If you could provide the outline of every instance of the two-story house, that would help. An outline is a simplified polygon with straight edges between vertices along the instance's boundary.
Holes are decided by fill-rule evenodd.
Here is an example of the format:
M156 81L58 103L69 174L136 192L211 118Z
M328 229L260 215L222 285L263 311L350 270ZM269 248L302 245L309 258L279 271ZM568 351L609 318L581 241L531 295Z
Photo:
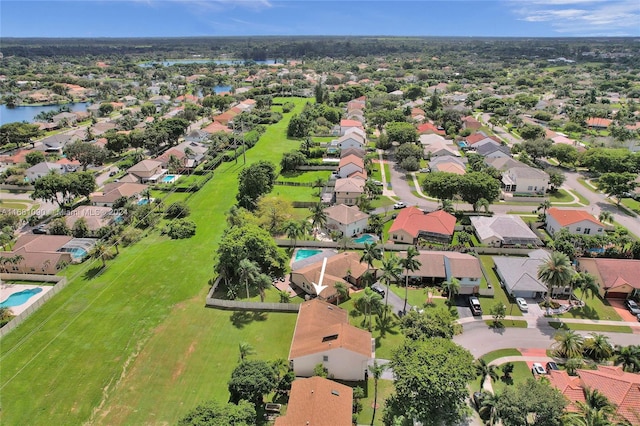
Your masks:
M587 212L582 210L572 209L561 209L553 207L546 210L546 219L545 224L548 232L553 235L561 229L566 229L572 234L599 235L603 235L605 226L594 217Z

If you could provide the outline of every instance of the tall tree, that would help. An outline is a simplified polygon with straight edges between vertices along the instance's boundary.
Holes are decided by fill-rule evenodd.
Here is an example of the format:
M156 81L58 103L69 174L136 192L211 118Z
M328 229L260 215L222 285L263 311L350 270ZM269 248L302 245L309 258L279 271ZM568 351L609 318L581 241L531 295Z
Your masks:
M605 173L601 175L598 181L598 188L607 194L616 198L618 207L622 199L635 190L638 184L635 181L637 174L628 172L620 173L611 172L609 173Z
M364 243L364 248L362 254L359 261L367 263L368 267L373 270L375 275L376 270L374 267L374 262L382 260L383 253L382 252L382 247L378 246L377 242L373 242L369 243Z
M377 360L374 359L373 365L369 365L368 368L372 375L374 380L374 395L373 412L372 416L371 425L372 426L374 425L377 408L378 388L378 382L387 366L384 364L378 364Z
M394 384L395 391L387 401L384 416L384 424L392 424L394 418L401 416L419 422L425 426L434 426L458 424L465 416L466 401L468 397L467 385L469 381L476 377L472 354L450 340L441 338L433 338L424 340L407 340L394 352L390 365L395 377Z
M400 263L398 256L392 253L392 254L382 260L382 275L380 279L381 282L388 287L385 298L385 307L388 306L388 298L391 291L391 283L397 282L402 271L402 267ZM387 315L387 309L384 312L385 319Z
M615 347L613 361L615 365L621 365L625 371L630 372L640 372L640 345L619 346L619 345Z
M205 425L214 426L224 426L228 425L241 426L250 426L255 425L257 420L255 407L249 402L241 400L237 404L229 403L225 404L212 400L200 404L188 413L181 419L177 423L178 426L201 426Z
M551 296L553 289L570 285L572 277L575 272L567 255L556 251L551 253L550 257L539 266L538 271L538 277L547 287L547 309L549 309Z
M455 277L451 277L450 279L443 282L442 287L445 292L447 292L449 304L451 304L453 297L459 293L460 289L460 284L459 280Z
M598 333L591 333L591 338L584 340L584 354L596 362L601 362L610 358L613 354L614 349L610 342L608 337L602 334Z
M482 391L486 379L489 378L494 381L498 379L499 375L498 374L498 370L497 366L493 365L489 365L484 359L481 358L477 360L475 366L477 375L480 377L480 388Z
M381 296L373 291L368 286L359 298L354 300L354 306L357 310L365 315L365 320L367 323L367 327L370 332L372 328L371 316L373 312L379 310L381 303Z
M407 307L408 295L408 291L409 273L414 271L419 270L422 264L416 257L420 254L418 250L413 246L409 246L406 253L405 257L400 259L400 265L404 268L405 272L405 295L403 308L403 312L406 312Z
M272 190L276 176L276 169L274 164L267 161L261 160L243 169L238 176L239 181L237 199L240 206L252 211L257 207L257 202L260 197Z
M522 426L526 425L553 426L561 426L561 419L564 409L568 402L562 394L555 388L541 381L530 378L524 382L512 387L507 387L502 394L498 402L498 413L504 426ZM536 419L534 423L527 421L528 418Z
M262 404L264 395L275 389L277 375L272 365L266 361L258 360L248 360L240 363L233 371L228 386L231 402L236 403L243 399L253 403L257 406Z
M97 165L101 165L106 159L108 155L105 149L98 145L80 141L76 141L64 147L64 151L67 157L71 160L75 160L79 161L85 172L90 164Z
M613 421L615 417L616 410L614 405L597 389L584 388L585 402L578 401L576 404L578 412L567 412L563 418L563 426L614 426Z
M239 360L240 362L244 362L249 355L255 355L255 350L253 346L247 342L240 342L238 347L239 349Z
M582 356L584 348L584 338L573 330L565 330L557 333L554 337L555 342L552 346L555 352L559 357L566 358L578 358Z
M345 284L341 282L336 282L334 285L337 295L336 305L340 305L340 300L347 300L349 297L349 289L346 284Z
M585 296L592 298L598 294L599 290L599 286L594 276L588 272L582 271L575 274L572 278L574 288L577 288L581 290L581 294L580 301L581 302Z
M249 289L250 283L252 283L256 280L260 270L259 269L258 265L250 260L245 258L241 260L237 266L240 281L244 283L246 289L247 299L251 298L250 297Z
M324 227L327 221L327 217L324 205L319 202L310 208L311 212L309 219L311 219L312 228L316 231L318 231Z

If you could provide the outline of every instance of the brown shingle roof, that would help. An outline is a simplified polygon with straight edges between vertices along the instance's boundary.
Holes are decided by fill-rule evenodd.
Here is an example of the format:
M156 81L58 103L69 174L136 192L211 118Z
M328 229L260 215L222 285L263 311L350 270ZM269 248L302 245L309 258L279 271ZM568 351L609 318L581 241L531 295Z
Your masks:
M365 213L360 211L357 207L353 206L349 206L342 204L329 207L324 210L327 217L332 219L342 224L350 224L369 217L369 215Z
M372 355L371 333L367 332L349 324L347 311L318 299L314 299L300 305L298 316L289 354L289 360L315 353L340 348L368 357ZM326 339L329 335L332 339Z
M349 387L321 377L312 377L303 379L297 379L292 384L286 415L277 418L274 426L350 426L352 421L353 390Z

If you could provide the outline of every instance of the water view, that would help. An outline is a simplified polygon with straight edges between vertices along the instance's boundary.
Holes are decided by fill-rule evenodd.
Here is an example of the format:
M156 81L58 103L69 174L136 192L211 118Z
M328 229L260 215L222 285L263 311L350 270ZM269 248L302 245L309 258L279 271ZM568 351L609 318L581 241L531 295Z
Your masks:
M25 121L30 123L34 121L34 117L43 112L56 111L64 105L31 106L18 106L13 108L9 108L4 104L0 106L0 125L8 123ZM69 107L71 111L86 111L89 104L88 102L82 102L78 103L64 104Z

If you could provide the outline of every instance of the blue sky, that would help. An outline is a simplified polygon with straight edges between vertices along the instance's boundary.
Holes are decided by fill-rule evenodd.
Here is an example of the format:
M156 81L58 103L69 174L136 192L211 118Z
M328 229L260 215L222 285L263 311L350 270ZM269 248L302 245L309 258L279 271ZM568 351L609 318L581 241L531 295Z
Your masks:
M31 0L0 0L0 37L143 37L269 35L366 35L544 37L583 36L640 36L640 0L494 0L490 1L466 0L433 1L427 0L400 1L360 0L326 1L299 0L291 1L265 0L57 0L42 1Z

